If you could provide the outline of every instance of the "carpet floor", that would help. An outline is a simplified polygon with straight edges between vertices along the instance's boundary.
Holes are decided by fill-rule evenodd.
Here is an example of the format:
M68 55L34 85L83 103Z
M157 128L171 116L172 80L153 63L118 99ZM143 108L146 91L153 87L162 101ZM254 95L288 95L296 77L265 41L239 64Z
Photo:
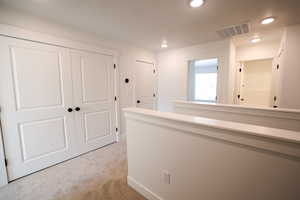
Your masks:
M35 173L19 179L12 182L0 189L0 200L147 200L128 186L126 181L127 173L126 146L125 142L119 142L88 153Z

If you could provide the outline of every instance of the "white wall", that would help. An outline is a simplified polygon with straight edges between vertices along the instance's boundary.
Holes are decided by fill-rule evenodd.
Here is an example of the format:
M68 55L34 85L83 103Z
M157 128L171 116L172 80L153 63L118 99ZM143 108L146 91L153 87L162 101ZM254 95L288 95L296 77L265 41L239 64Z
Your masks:
M228 91L232 91L229 84L230 80L229 76L230 70L230 40L225 40L221 41L213 42L189 47L162 52L157 54L158 70L158 79L159 99L158 106L159 110L166 111L172 111L172 102L175 100L187 100L188 66L188 60L201 59L218 58L219 62L218 93L218 102L222 103L226 103L230 102L230 95Z
M276 40L270 41L255 43L257 44L253 44L238 46L236 50L236 60L239 61L256 60L260 59L273 58L278 52L280 44L280 39Z
M291 26L286 28L285 43L283 51L282 59L280 62L280 82L281 82L280 86L279 107L282 108L289 108L300 109L300 94L299 90L300 80L300 64L299 60L300 42L300 24L295 26Z
M54 22L49 21L35 16L30 15L21 11L16 11L9 8L0 6L0 24L6 24L11 25L28 30L36 32L45 33L54 36L80 42L87 44L97 45L104 48L113 49L119 51L118 66L120 77L120 107L122 108L134 105L134 93L132 84L134 84L133 78L131 80L131 86L125 85L124 81L123 81L125 77L133 77L134 69L136 66L136 60L142 60L155 63L155 56L154 52L141 48L116 40L108 39L104 39L97 35L92 33L89 33L83 30L74 29L71 27ZM123 125L123 117L121 121ZM121 126L122 132L124 130Z
M135 90L135 81L136 67L138 67L136 60L140 60L156 64L155 56L153 52L138 48L131 47L129 48L123 49L119 59L120 85L120 109L127 107L131 107L136 105ZM125 133L125 120L122 111L121 112L121 132ZM129 78L129 83L125 83L125 78Z
M235 44L231 41L230 40L229 55L229 62L228 81L228 102L226 103L233 104L234 102L234 94L235 90L236 74L237 69L236 64L236 48Z
M284 200L295 200L300 198L299 186L300 182L300 154L299 133L295 132L223 121L215 121L205 120L191 116L177 115L173 113L151 112L130 109L126 111L128 124L127 142L128 164L128 184L151 200ZM293 135L296 141L288 142L272 138L273 133L282 136ZM164 174L170 174L170 185L165 181Z

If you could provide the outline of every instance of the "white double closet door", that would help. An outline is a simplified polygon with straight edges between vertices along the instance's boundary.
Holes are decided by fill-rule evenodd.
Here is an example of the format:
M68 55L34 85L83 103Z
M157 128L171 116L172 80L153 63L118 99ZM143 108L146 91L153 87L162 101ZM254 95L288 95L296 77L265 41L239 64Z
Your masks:
M4 37L0 37L0 93L1 115L5 152L8 163L7 168L9 181L18 178L100 147L115 141L116 117L114 95L115 97L113 56L105 55L98 53L72 50L65 48L34 42Z

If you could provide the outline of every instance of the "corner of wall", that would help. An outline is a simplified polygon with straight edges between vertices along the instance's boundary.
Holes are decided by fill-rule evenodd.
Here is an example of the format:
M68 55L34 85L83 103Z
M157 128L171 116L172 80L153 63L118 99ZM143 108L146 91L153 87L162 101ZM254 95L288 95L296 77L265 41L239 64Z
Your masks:
M236 47L232 39L230 40L229 55L229 75L228 92L228 102L229 104L233 104L234 102L235 83L236 77Z

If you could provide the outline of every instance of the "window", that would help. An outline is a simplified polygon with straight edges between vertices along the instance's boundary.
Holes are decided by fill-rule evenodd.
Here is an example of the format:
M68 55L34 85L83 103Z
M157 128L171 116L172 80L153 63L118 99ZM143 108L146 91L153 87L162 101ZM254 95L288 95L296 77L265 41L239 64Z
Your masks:
M189 61L189 72L188 76L189 84L189 100L193 101L208 102L216 102L217 92L217 78L218 64L218 60L216 59L208 59L206 60L199 60Z

